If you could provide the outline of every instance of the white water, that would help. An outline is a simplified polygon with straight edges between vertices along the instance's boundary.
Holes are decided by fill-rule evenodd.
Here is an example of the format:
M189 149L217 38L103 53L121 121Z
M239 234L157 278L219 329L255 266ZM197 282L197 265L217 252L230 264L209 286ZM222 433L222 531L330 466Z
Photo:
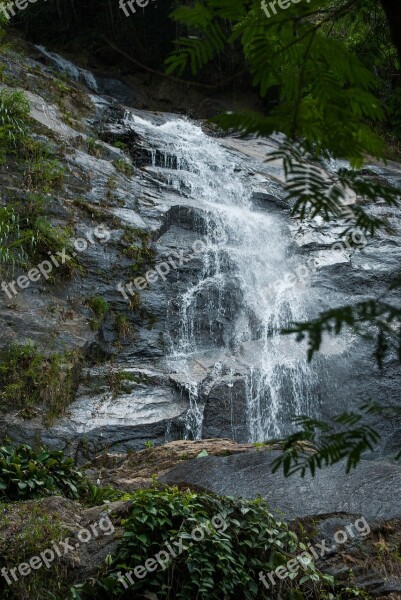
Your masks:
M268 290L272 283L282 280L284 272L295 270L289 265L288 248L291 240L285 227L279 218L257 208L252 203L252 177L241 174L231 152L215 139L205 135L201 128L183 119L175 119L158 126L127 112L126 123L157 145L159 161L156 167L156 151L154 151L152 169L163 176L168 185L182 192L188 203L201 211L202 231L208 250L203 255L203 267L195 282L179 298L180 330L170 332L171 351L167 361L172 373L177 373L189 395L190 405L187 422L187 435L199 439L202 435L203 408L199 396L199 365L203 365L217 379L222 375L234 376L239 371L245 374L248 426L252 442L270 439L287 433L290 415L310 413L311 405L316 401L313 397L314 375L305 359L305 348L295 343L294 338L283 337L278 331L292 322L304 320L309 299L308 289L299 285L292 287L283 285L277 290ZM205 318L209 329L205 331Z

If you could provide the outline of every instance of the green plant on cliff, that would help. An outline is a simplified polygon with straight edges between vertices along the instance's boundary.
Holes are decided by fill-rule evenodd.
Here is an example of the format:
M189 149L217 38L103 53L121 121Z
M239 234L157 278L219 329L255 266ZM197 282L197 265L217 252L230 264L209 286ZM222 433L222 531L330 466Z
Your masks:
M27 125L30 111L29 103L26 98L23 92L10 90L0 90L0 161L4 160L6 154L18 152L22 146L28 134L28 129Z
M89 137L87 140L87 150L89 154L93 156L98 158L102 156L102 147L99 143L95 138Z
M132 176L134 172L133 166L128 162L124 159L114 159L112 165L113 163L113 165L117 171L122 173L128 177Z
M57 258L57 253L65 250L68 257L59 261L59 267L53 270L52 276L63 275L69 276L79 268L77 260L68 253L71 246L71 229L53 226L44 215L44 205L43 196L31 194L23 200L9 200L6 206L0 207L0 270L6 271L10 268L35 266L43 260L49 260L49 252Z
M0 499L10 501L33 499L49 495L57 494L72 498L79 498L79 487L83 480L83 474L76 468L72 458L65 458L63 451L51 451L43 449L36 451L25 445L20 445L15 448L8 446L0 446Z
M94 296L89 298L86 302L93 314L94 318L90 320L91 329L95 331L99 330L104 319L109 310L109 303L105 299L100 296Z
M80 501L87 506L93 507L119 500L126 493L109 485L102 487L94 484L88 480L83 483L80 487Z
M137 228L126 228L122 237L121 240L125 245L123 252L125 255L134 260L132 268L135 274L142 272L143 273L148 269L153 268L155 260L155 252L151 245L152 240L150 232Z
M26 227L27 223L26 219L22 218L12 206L10 207L0 207L0 264L14 265L23 263L28 257L28 253L32 250L35 245L35 237L29 232L23 231Z
M29 417L35 415L39 412L43 412L45 420L49 421L62 414L73 398L75 389L75 370L79 364L79 358L75 352L57 353L47 355L37 349L31 342L25 345L12 344L7 348L0 351L0 412L19 409L22 416Z
M38 190L43 193L49 193L52 191L60 188L63 182L65 171L60 162L56 159L51 159L43 157L40 157L28 164L25 179L26 184L28 188Z

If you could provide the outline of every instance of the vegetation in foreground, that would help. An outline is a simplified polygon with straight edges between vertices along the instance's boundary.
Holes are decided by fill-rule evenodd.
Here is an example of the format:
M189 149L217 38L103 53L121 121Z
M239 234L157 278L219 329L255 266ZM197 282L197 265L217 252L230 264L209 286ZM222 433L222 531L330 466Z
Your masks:
M0 589L7 600L19 600L48 598L52 600L106 600L156 597L162 599L193 600L196 596L201 600L233 599L254 600L284 597L291 599L311 598L324 600L347 599L363 594L349 585L336 585L332 578L321 573L313 563L309 563L294 577L281 582L280 586L268 592L258 578L260 571L267 573L307 551L307 542L292 531L286 523L274 517L263 499L247 500L216 496L211 494L158 486L128 494L112 488L101 488L89 482L70 458L64 457L62 452L43 449L36 451L27 446L2 446L0 450L0 489L2 504L1 531L13 532L10 540L0 538L2 549L1 567L9 568L27 560L47 548L50 540L68 536L61 518L52 518L40 511L40 499L57 494L75 500L86 506L95 506L119 499L129 502L127 517L121 521L123 536L114 555L98 566L98 577L73 585L63 561L56 561L54 568L41 570L14 586L7 586L1 579ZM118 575L131 571L166 548L168 544L178 549L164 568L158 568L130 586L124 585Z

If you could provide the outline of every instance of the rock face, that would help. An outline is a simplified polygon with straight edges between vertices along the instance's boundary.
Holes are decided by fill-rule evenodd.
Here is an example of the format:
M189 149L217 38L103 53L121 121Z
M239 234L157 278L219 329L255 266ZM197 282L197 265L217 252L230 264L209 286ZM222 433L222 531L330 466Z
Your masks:
M401 490L401 467L395 464L379 461L362 461L356 470L350 475L345 475L344 463L318 471L314 478L307 476L303 479L296 476L285 478L280 471L272 475L271 463L278 454L274 451L261 451L224 457L205 457L190 461L177 466L168 473L160 477L160 481L169 485L192 486L219 494L237 497L254 498L259 494L269 503L273 510L278 510L288 519L337 512L361 514L367 519L383 518L388 519L401 518L401 507L399 501Z
M194 441L175 441L156 447L151 447L138 452L128 454L103 454L96 457L85 466L85 474L95 482L100 481L101 485L111 485L116 488L131 492L137 489L151 487L155 477L159 478L169 472L176 466L187 462L195 458L201 453L212 456L225 456L247 452L255 451L254 446L249 444L238 444L230 440L218 439L210 439Z
M88 242L86 250L79 253L80 268L71 279L33 283L14 299L1 297L2 348L14 340L46 346L51 338L54 350L78 349L84 359L74 400L64 415L46 427L41 418L22 419L17 413L2 416L0 435L7 434L17 441L60 447L83 461L105 449L114 452L143 449L147 440L157 444L180 438L229 438L239 442L260 441L290 432L293 413L326 416L369 400L397 402L401 376L395 359L389 359L383 376L374 369L369 343L348 335L327 341L317 362L307 365L304 347L276 332L293 321L303 320L325 309L382 293L400 263L399 214L387 208L385 215L395 230L356 250L332 248L340 230L317 220L299 225L290 220L282 186L282 166L264 162L265 155L277 146L277 140L245 140L232 136L215 138L207 128L175 115L148 112L119 104L136 95L116 85L104 79L98 82L85 71L39 48L26 60L9 53L5 73L15 78L26 91L32 104L32 116L42 127L41 137L57 150L66 172L63 190L48 195L47 214L53 224L73 227L73 239L89 239L99 225L108 231L108 240ZM56 77L45 64L49 63L75 78L64 101L70 104L68 124L55 96ZM18 173L10 168L1 172L5 199L24 193ZM392 453L398 439L399 423L393 422L383 432L380 454ZM96 329L88 300L95 295L107 301L109 310ZM399 167L371 167L373 174L400 185ZM379 201L375 212L385 212Z

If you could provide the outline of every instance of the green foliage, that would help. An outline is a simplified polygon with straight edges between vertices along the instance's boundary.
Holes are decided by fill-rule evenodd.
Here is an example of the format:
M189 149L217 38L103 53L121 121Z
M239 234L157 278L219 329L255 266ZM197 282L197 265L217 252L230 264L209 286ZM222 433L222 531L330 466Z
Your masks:
M43 193L49 193L57 189L60 189L64 179L65 171L60 162L56 159L50 159L41 157L29 163L29 164L26 174L26 181L28 188L37 190Z
M27 252L32 249L35 244L35 237L29 232L22 232L26 225L26 221L22 220L19 214L15 211L13 207L0 207L0 263L13 265L20 264L27 260Z
M133 332L132 327L130 322L128 318L123 314L119 313L116 317L115 323L118 335L120 339L125 339L133 336Z
M124 233L121 240L126 245L124 248L123 253L134 260L132 267L135 274L143 273L148 269L153 268L156 254L151 245L152 238L150 233L137 228L127 228Z
M28 122L30 111L30 105L22 91L2 90L0 92L0 160L4 160L5 156L10 153L17 153L21 148L28 134Z
M167 70L168 74L177 71L181 76L189 63L191 66L192 74L194 75L220 52L224 49L228 41L219 22L214 21L212 15L205 5L198 2L191 8L186 6L178 8L172 15L174 20L183 22L199 30L200 36L192 36L185 38L181 38L174 43L180 50L166 60Z
M134 168L133 167L130 163L123 159L115 159L112 164L113 164L117 171L121 172L122 173L128 177L132 176L134 172Z
M49 254L56 255L64 250L68 253L73 252L71 240L72 231L69 227L63 228L55 227L44 217L40 217L32 221L28 220L28 225L32 227L32 235L35 236L36 245L34 255L30 257L30 263L34 259L36 260L45 259L49 260ZM79 268L78 262L69 254L69 258L62 265L62 260L60 259L58 268L54 270L54 274L61 272L70 275Z
M96 139L92 138L88 138L87 141L87 150L90 155L97 157L101 157L102 153L102 147Z
M114 397L118 396L122 392L130 393L132 387L126 382L133 382L138 384L142 383L146 383L147 377L141 373L138 373L126 371L112 371L107 379L107 383Z
M379 185L366 182L353 171L343 169L336 175L330 176L319 166L310 163L323 155L349 159L353 167L360 167L366 154L383 157L383 143L369 124L383 120L383 111L378 100L374 95L378 80L351 51L351 47L342 41L341 22L357 15L358 7L329 0L291 5L268 18L257 0L207 0L202 4L198 2L192 7L180 7L172 13L172 18L188 27L190 31L201 32L200 36L177 40L177 49L167 60L168 71L182 73L188 64L195 74L227 45L232 45L239 40L253 76L253 82L263 97L278 90L277 102L269 108L268 113L224 114L214 119L225 129L235 128L245 134L270 135L275 132L283 133L288 138L277 151L269 156L269 160L282 159L286 175L286 186L289 201L293 203L293 215L300 218L322 215L326 220L345 216L350 228L360 228L372 234L384 223L365 212L360 205L346 206L347 193L352 191L368 200L383 198L390 207L396 205L398 193ZM216 30L228 18L232 24L231 36L216 43Z
M368 181L359 175L357 171L344 168L339 169L337 173L329 173L313 161L313 156L299 143L284 141L278 150L269 154L267 161L273 161L278 160L282 161L286 180L285 188L287 193L287 200L292 208L292 215L298 219L313 218L319 214L326 221L342 218L347 228L340 234L344 236L351 230L355 228L373 236L380 228L386 227L384 221L367 213L361 208L360 203L374 202L381 198L389 207L399 206L399 191L391 187ZM358 204L346 204L352 192L358 199Z
M77 470L72 459L64 457L63 452L59 451L49 451L42 448L37 452L24 444L14 448L7 446L0 447L0 498L9 501L32 499L55 494L63 495L70 498L78 498L78 488L83 478L81 472Z
M38 351L32 343L24 345L13 344L0 352L0 408L2 412L13 409L20 409L22 416L29 417L40 411L45 411L45 419L49 421L63 413L65 409L73 398L75 387L75 369L79 363L76 353L71 352L47 355Z
M129 147L127 143L119 141L115 141L112 143L112 147L113 146L124 151L128 151L129 149Z
M302 427L302 429L283 440L283 454L273 462L273 472L283 467L284 474L288 476L297 473L303 478L308 471L313 477L317 469L335 464L344 460L346 464L346 472L348 473L358 465L363 454L369 451L373 451L374 447L380 440L380 436L373 426L368 417L377 416L391 420L401 416L401 411L400 407L384 406L373 402L361 406L358 412L346 412L332 418L330 422L325 422L305 416L297 417L294 422ZM394 459L401 460L401 450ZM308 442L307 447L299 442Z
M0 567L8 570L20 564L28 561L33 557L50 548L53 543L66 538L69 534L59 516L53 512L49 514L44 510L39 501L0 504L0 529L2 533L0 537ZM19 578L9 586L3 576L0 580L0 595L3 600L24 600L40 598L44 600L53 600L58 597L54 595L62 589L67 574L65 566L57 556L51 568L51 574L44 568L32 571L28 577Z
M192 600L197 597L203 600L225 599L246 600L267 598L266 591L259 579L259 571L269 571L287 563L289 559L303 553L307 548L288 527L285 523L275 519L262 499L250 500L220 498L207 493L198 494L191 491L181 491L175 488L167 488L162 490L152 489L136 491L132 496L132 507L128 516L123 522L125 534L110 564L106 565L99 579L74 588L75 598L98 600L117 598L122 600L154 594L160 599ZM319 573L311 562L296 578L288 578L275 590L269 591L269 597L277 598L285 592L287 598L328 598L332 579ZM183 551L166 563L165 569L157 568L141 579L133 578L134 583L126 591L118 579L118 573L132 570L168 546L180 539L184 546ZM204 533L203 541L192 541L191 534L196 527Z
M373 93L378 80L343 43L327 32L330 27L341 19L343 6L330 0L313 0L309 3L298 3L268 19L262 9L259 0L207 0L202 4L198 2L192 7L180 8L173 12L172 18L185 25L196 34L177 41L177 49L167 61L168 72L182 73L187 64L194 74L226 47L239 40L253 77L253 83L264 97L271 90L278 90L278 101L267 114L224 114L216 120L224 128L233 127L246 133L269 135L274 132L280 132L292 139L302 138L307 149L316 156L329 149L335 157L349 158L353 165L360 165L366 153L382 157L383 145L380 139L368 125L368 121L381 121L384 115L379 102ZM228 19L232 25L231 35L225 37L222 33L223 23ZM344 13L359 10L350 3Z
M318 318L308 322L295 324L292 328L283 331L286 333L297 333L297 341L302 341L306 336L308 340L308 361L312 360L313 356L320 348L325 333L338 335L347 327L359 334L363 333L363 326L374 326L377 330L375 356L379 367L383 369L383 362L390 349L395 347L398 353L398 357L401 363L401 309L397 307L379 300L369 300L360 302L354 305L332 309L320 314Z
M47 218L43 216L43 196L32 194L22 201L9 202L7 206L0 207L0 265L15 267L25 267L34 266L42 260L49 260L49 252L54 255L63 250L71 247L70 236L71 232L68 228L64 229L52 226ZM72 257L54 271L54 274L61 273L69 275L79 267L77 261Z
M94 296L87 299L86 303L92 311L94 315L94 319L91 319L90 324L91 328L95 331L99 330L104 319L109 310L109 303L105 299L100 296Z
M120 499L125 493L110 486L99 487L88 480L81 484L79 489L80 495L80 501L87 506L97 506L116 501Z

